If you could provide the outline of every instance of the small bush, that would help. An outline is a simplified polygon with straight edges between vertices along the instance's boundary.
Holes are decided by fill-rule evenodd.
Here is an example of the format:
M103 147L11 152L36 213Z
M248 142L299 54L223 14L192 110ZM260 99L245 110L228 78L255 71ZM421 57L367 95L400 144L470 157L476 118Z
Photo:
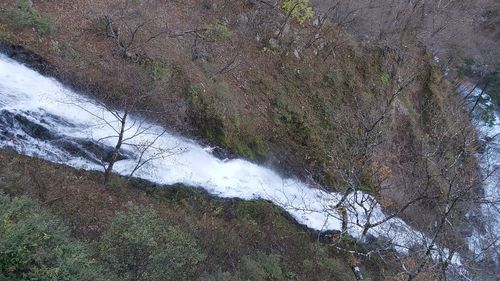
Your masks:
M195 239L179 229L169 225L151 208L142 208L129 203L127 212L119 212L111 222L109 227L103 235L99 244L99 250L102 260L123 280L192 280L196 272L196 264L204 258Z
M68 229L63 226L61 222L42 210L35 202L26 197L10 198L0 193L0 280L112 280L109 276L104 276L99 266L89 257L87 249L77 241L71 238Z
M388 73L385 71L380 74L380 79L383 85L388 85L389 83L390 78Z
M199 87L196 85L191 84L188 89L188 93L191 95L199 95L201 91Z
M342 81L342 74L341 72L334 71L327 73L324 77L324 81L327 86L332 86L336 85L340 81Z
M229 86L226 82L222 81L217 81L215 84L215 89L217 97L224 100L227 99L229 99L228 95L229 93Z
M147 63L146 66L146 70L148 74L148 75L153 82L161 82L170 80L172 73L171 69L164 63L156 60Z
M269 220L270 218L272 208L268 202L261 200L253 200L249 201L240 201L236 202L235 207L235 212L238 217L258 221L259 223L263 223Z
M497 106L500 106L500 67L493 72L488 75L487 74L486 83L488 83L487 93L489 94L496 103Z
M458 67L457 71L457 75L460 77L462 77L471 73L472 70L471 69L475 62L473 58L467 57L469 58L465 58L463 64Z
M107 32L108 32L107 28L108 24L104 16L98 16L100 17L93 18L90 23L90 30L94 32L97 36L107 36Z
M48 14L40 12L33 7L31 1L27 0L18 0L15 6L7 8L7 13L9 17L10 17L15 25L21 28L29 27L33 28L40 34L49 34L55 32L55 25L52 16Z
M471 57L467 57L466 59L465 57L464 64L467 66L471 66L475 64L475 60Z
M216 21L215 23L208 26L207 31L207 37L212 40L217 41L223 41L231 38L232 36L232 32L226 24L220 21Z
M245 280L287 280L286 276L283 272L281 266L281 256L277 255L267 255L260 253L253 257L246 256L242 258L242 263L240 266L239 274L240 279Z
M311 4L309 0L284 0L282 7L283 9L291 19L295 20L301 24L302 24L311 19L314 15L314 11Z
M319 251L317 257L313 260L309 260L307 259L303 261L303 269L307 274L311 276L315 276L319 280L341 280L346 281L351 280L355 280L354 276L350 268L345 261L337 258L332 258L325 256L325 251Z
M229 272L223 272L219 270L219 271L213 273L208 275L201 278L201 281L243 281L240 279L236 276L231 275Z
M189 99L191 102L195 102L199 97L201 93L201 90L199 86L192 84L188 87L188 91L187 89Z

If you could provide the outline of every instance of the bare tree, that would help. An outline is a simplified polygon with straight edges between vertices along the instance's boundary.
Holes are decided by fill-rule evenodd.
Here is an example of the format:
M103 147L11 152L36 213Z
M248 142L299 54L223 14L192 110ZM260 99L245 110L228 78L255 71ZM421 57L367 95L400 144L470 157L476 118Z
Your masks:
M89 102L97 106L88 107L89 101L82 102L69 102L81 108L93 118L94 122L89 131L89 140L101 147L113 147L105 155L101 155L97 160L103 169L104 175L103 184L108 184L117 162L126 158L132 162L127 172L129 178L152 161L162 159L183 152L183 148L171 143L166 147L162 141L167 134L167 130L152 122L159 121L164 113L151 109L151 100L155 87L151 85L152 81L142 69L128 68L132 63L118 59L110 65L110 78L106 83L108 87L100 89L99 98Z
M111 7L109 11L96 11L105 29L105 34L113 40L117 52L123 57L136 62L140 62L150 59L151 56L150 51L164 43L160 40L167 38L177 38L192 34L198 36L207 28L202 28L183 31L174 30L169 27L167 14L164 10L168 8L168 3L162 3L159 1L150 1L120 0Z
M430 276L452 280L468 278L465 262L479 266L475 254L471 254L463 233L472 232L472 224L484 219L473 220L472 216L481 216L481 207L487 205L498 213L498 200L482 192L481 187L496 171L496 167L483 176L478 172L476 155L480 148L475 130L469 120L470 116L464 108L462 100L450 91L447 101L427 96L421 106L419 125L426 137L409 140L412 146L400 148L407 155L395 155L396 159L411 158L410 162L387 166L377 161L377 151L397 150L381 133L402 116L395 116L395 110L408 89L415 86L415 72L405 72L393 73L391 81L397 81L376 111L365 108L375 104L353 98L355 104L351 108L351 117L346 117L339 122L342 130L334 143L335 147L330 156L343 191L332 199L324 201L322 211L317 208L309 209L305 203L299 204L302 212L322 212L325 217L325 222L332 219L341 222L340 232L331 242L337 249L359 257L377 255L388 262L399 261L401 265L400 280L413 280ZM486 237L480 252L490 251L499 245L500 237L492 228L475 225L475 230L485 232L481 237ZM359 243L371 243L367 252L344 248L341 242L344 235L353 235ZM386 204L385 200L398 196L398 189L405 192L396 203ZM363 185L366 178L371 179L372 192L368 194ZM293 209L293 202L287 202L286 209ZM396 138L394 145L401 145L401 140ZM466 214L472 218L464 220ZM397 175L404 175L396 181ZM391 248L399 249L395 253Z

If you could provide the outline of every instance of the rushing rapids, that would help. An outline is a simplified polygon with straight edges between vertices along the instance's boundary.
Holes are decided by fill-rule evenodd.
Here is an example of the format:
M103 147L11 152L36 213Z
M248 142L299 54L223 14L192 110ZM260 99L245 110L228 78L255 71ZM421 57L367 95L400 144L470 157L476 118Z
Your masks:
M484 145L482 152L477 155L480 165L484 180L483 185L483 189L484 195L481 201L482 230L475 229L470 237L468 237L469 248L474 254L476 259L480 260L490 257L495 261L497 268L500 268L500 167L500 112L497 110L493 110L490 122L485 122L481 115L481 111L474 112L473 117L473 121L475 126L478 130L481 141ZM472 105L479 97L485 101L479 106L486 110L488 106L492 106L491 98L481 89L474 85L468 82L464 82L459 88L459 93L470 98Z
M134 176L160 184L181 183L202 188L219 197L249 199L259 198L271 201L285 209L301 224L318 231L341 230L344 215L333 208L342 198L341 194L326 192L293 178L284 178L272 170L241 159L223 160L213 156L211 147L204 147L193 141L165 131L162 127L142 120L137 116L131 116L125 134L129 141L123 146L113 171L128 176L137 166L139 152L134 147L155 139L154 145L169 152L157 158L154 152L145 151L151 159L135 172ZM92 170L102 170L102 163L113 149L119 128L119 120L99 102L74 92L54 79L45 77L25 66L0 54L0 148L11 149L23 154L74 167ZM413 245L430 242L428 237L396 217L369 229L367 235L362 235L363 227L368 219L373 223L384 220L386 216L381 207L372 196L361 192L352 192L347 199L347 232L355 238L376 237L392 242L393 247L401 252L407 252ZM498 167L498 135L492 135L490 127L484 134L495 140L489 144L497 153L490 161L495 161ZM485 192L498 197L498 178L492 178ZM433 255L435 259L448 254L447 248L435 248ZM451 260L454 265L461 267L461 257L456 253ZM483 238L477 233L470 241L471 248ZM498 118L494 128L499 129Z

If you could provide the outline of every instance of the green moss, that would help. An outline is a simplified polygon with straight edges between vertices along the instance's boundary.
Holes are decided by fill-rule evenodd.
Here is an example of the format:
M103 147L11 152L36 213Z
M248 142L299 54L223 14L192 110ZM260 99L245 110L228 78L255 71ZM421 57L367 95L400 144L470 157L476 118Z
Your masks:
M489 85L488 92L488 93L492 98L495 102L497 106L500 106L500 67L494 71L487 75L486 80Z
M299 144L303 146L307 145L307 144L311 138L311 130L304 118L298 113L294 111L288 110L280 111L278 117L280 123L284 125L290 136L293 139Z
M248 159L258 161L264 161L266 157L267 151L265 144L261 139L248 133L244 133L241 137L238 136L228 142L228 148L232 150L236 153Z
M187 88L187 99L190 104L190 111L189 113L191 122L198 130L202 136L212 141L214 141L223 147L228 147L228 141L224 129L224 120L210 102L202 95L200 86L192 84Z

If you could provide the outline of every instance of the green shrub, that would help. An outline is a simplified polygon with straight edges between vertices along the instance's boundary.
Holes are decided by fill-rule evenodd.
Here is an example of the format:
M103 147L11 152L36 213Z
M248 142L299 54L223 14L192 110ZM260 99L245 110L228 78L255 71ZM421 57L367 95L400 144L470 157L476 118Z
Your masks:
M268 220L271 214L272 207L268 202L261 200L251 200L249 201L245 200L237 201L234 206L235 210L235 214L240 218L250 219L260 222L258 223L263 223Z
M87 249L77 241L71 238L68 229L61 224L61 222L42 210L35 202L25 197L10 198L0 193L0 280L112 280L108 275L107 279L98 265L89 257Z
M260 253L253 257L246 256L242 258L242 262L240 266L239 277L243 280L285 280L287 279L281 267L281 255L268 255Z
M338 71L333 71L328 73L324 75L324 79L325 83L327 86L333 86L341 82L343 78L342 76L342 72Z
M192 280L196 272L196 264L204 258L195 239L179 229L169 225L151 208L142 208L129 203L127 212L119 212L111 222L109 227L102 236L98 247L101 258L122 280Z
M464 65L469 66L471 66L475 64L475 60L471 57L467 57L466 59L465 57L464 64Z
M94 32L96 35L101 36L107 36L108 30L107 31L108 23L104 16L98 16L98 17L91 19L90 26L90 30Z
M458 67L457 72L458 76L461 77L470 74L471 70L471 68L475 63L474 59L469 57L467 58L465 58L463 63Z
M188 91L188 97L191 102L196 102L198 99L201 93L201 91L200 87L194 84L191 84L188 88L187 93Z
M309 20L314 16L314 12L311 4L309 0L284 0L283 3L282 7L283 9L289 16L291 18L302 24Z
M33 7L31 1L27 0L18 0L15 6L10 7L6 10L8 15L12 20L15 25L21 28L29 27L33 28L40 34L47 34L51 33L55 31L55 25L52 16L48 14L40 12Z
M201 278L201 281L243 281L240 279L236 276L231 275L229 272L222 272L220 270L208 275Z
M148 75L153 82L158 82L167 81L171 79L172 73L171 69L164 63L156 60L147 63L145 67Z
M380 74L380 79L383 85L388 85L389 83L389 78L390 80L389 74L385 71Z
M322 250L317 253L317 255L314 260L307 259L302 262L303 269L308 275L315 276L319 280L340 280L344 281L355 280L354 276L350 268L344 260L336 258L327 257L325 252L326 251Z
M224 81L217 81L215 84L215 89L217 97L222 100L225 101L231 97L228 97L229 91L229 85Z
M497 106L500 106L500 67L493 72L486 76L486 83L488 84L488 88L486 90L487 92L492 98L495 102Z
M273 254L267 255L263 253L259 253L253 256L244 256L238 266L237 272L233 275L227 272L218 271L202 278L201 281L262 281L266 280L273 281L296 280L296 274L291 272L286 273L282 270L281 263L282 256Z
M223 41L231 38L232 36L232 32L226 24L220 21L216 21L215 23L208 26L206 33L207 33L207 37L215 41Z

